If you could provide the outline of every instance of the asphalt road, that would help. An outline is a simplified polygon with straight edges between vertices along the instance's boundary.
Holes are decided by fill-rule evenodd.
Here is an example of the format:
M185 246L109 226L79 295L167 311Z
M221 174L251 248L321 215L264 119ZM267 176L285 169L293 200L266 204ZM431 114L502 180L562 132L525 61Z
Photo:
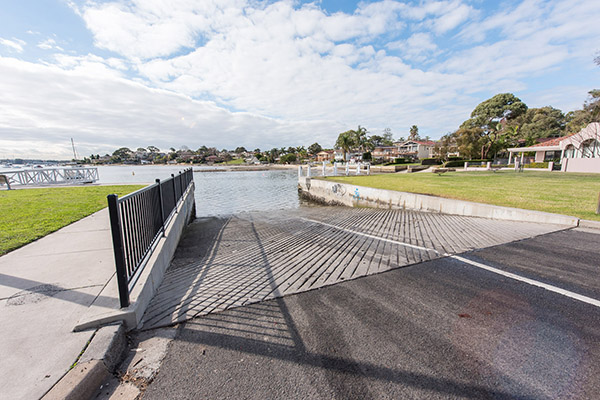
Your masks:
M485 270L453 258L442 258L302 293L205 316L181 325L156 378L147 388L144 399L244 399L369 398L419 399L428 398L513 399L600 399L600 307ZM573 229L463 254L464 258L600 300L600 235Z

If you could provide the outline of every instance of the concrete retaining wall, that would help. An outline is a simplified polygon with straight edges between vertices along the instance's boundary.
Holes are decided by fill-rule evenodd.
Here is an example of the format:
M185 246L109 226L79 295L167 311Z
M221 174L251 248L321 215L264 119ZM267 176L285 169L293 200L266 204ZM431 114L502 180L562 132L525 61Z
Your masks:
M175 252L184 229L193 217L195 213L194 182L184 196L184 200L179 205L176 213L170 220L164 236L160 239L130 295L130 306L124 309L119 309L118 299L114 296L118 293L116 275L108 284L99 297L114 299L114 304L93 303L88 312L75 327L73 331L79 331L94 328L122 320L127 330L136 329L144 313L161 282Z
M343 205L353 207L367 207L397 209L407 209L456 215L469 216L503 220L525 221L573 226L578 226L579 218L561 215L478 203L444 198L433 196L371 188L333 182L326 180L301 177L299 181L299 191L303 197L325 204L336 205Z

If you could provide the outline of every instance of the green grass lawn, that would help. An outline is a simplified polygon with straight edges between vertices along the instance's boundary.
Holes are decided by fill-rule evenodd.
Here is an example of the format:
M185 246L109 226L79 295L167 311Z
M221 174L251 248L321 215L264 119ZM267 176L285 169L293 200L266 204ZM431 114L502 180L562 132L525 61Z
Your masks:
M121 196L143 187L143 185L60 187L52 188L5 190L0 191L0 255L5 254L87 216L107 206L106 195L114 193Z
M243 158L237 158L226 162L223 164L230 165L241 165L245 164L245 162Z
M529 171L520 173L512 171L482 172L450 172L440 175L430 173L396 174L326 178L337 181L362 186L432 195L443 197L518 208L542 211L574 216L590 220L600 220L600 215L595 214L600 190L600 175L594 174Z

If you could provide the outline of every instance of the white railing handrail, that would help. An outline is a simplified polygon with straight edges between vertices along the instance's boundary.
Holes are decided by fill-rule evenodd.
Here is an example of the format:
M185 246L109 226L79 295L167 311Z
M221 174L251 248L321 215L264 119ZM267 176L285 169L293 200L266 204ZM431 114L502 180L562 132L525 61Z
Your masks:
M99 178L98 169L95 167L66 167L62 168L39 168L19 170L7 171L0 172L0 174L5 175L11 184L24 185L39 185L56 184L77 182L84 183L91 183L96 182Z
M351 174L358 175L370 175L370 163L363 163L361 162L352 164L348 163L344 164L335 162L331 167L327 167L327 163L323 162L321 167L314 167L310 164L305 166L299 165L298 168L298 176L303 177L324 176L322 177L331 176L338 176L343 175L347 176Z

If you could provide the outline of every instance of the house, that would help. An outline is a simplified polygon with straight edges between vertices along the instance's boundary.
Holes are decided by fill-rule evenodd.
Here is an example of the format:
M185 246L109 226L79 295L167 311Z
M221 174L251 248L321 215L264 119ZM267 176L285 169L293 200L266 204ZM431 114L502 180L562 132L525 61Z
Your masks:
M562 137L550 139L532 146L507 149L510 153L509 160L510 164L513 156L520 154L522 164L525 152L535 152L535 162L540 162L551 161L557 158L561 159L561 171L566 172L591 172L600 173L600 123L594 121L577 133Z
M560 142L560 148L562 151L562 156L561 171L566 172L589 172L600 173L600 122L593 122L577 133L566 138Z
M565 137L554 138L550 138L540 143L531 146L525 147L509 148L509 159L508 164L512 163L513 157L515 160L520 153L520 163L523 164L524 160L524 152L535 152L535 162L543 162L552 161L557 158L562 158L561 155L562 151L560 147L560 142L570 136L563 136Z
M398 156L400 157L407 156L419 159L430 158L434 156L434 150L435 142L431 141L424 141L411 140L398 144Z
M346 155L346 161L351 161L362 160L362 153L360 152L347 152ZM336 149L334 152L334 157L335 161L344 161L344 151L341 149Z
M318 153L317 154L316 161L319 162L329 162L335 159L335 152L332 150L325 150Z
M399 152L397 146L376 146L372 152L372 159L381 159L391 161L398 157Z

